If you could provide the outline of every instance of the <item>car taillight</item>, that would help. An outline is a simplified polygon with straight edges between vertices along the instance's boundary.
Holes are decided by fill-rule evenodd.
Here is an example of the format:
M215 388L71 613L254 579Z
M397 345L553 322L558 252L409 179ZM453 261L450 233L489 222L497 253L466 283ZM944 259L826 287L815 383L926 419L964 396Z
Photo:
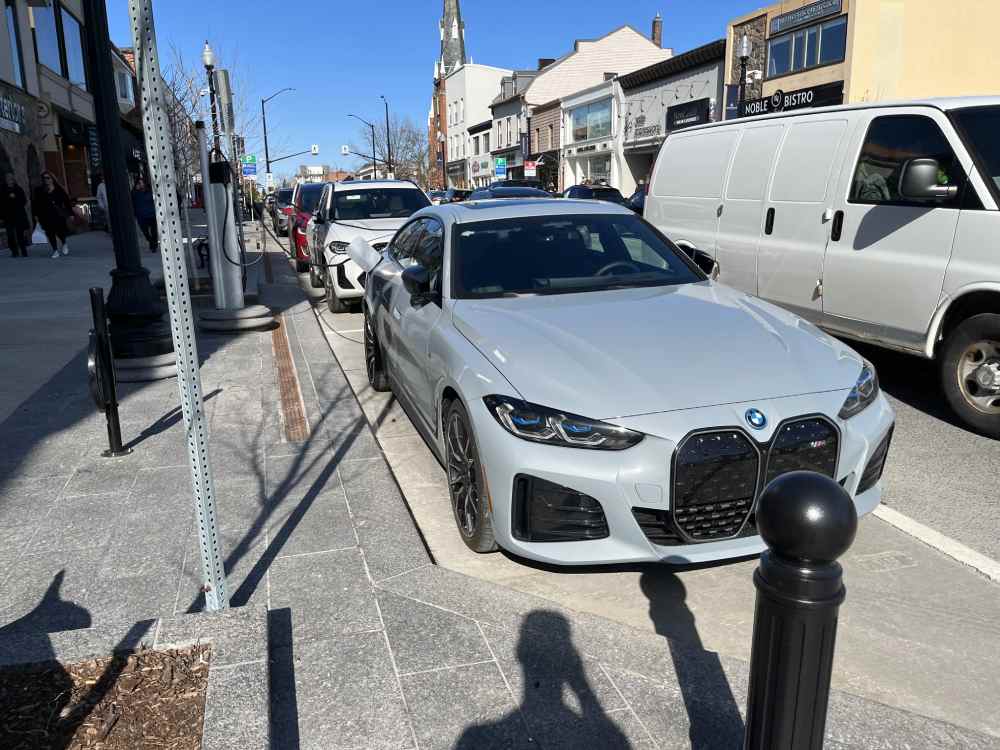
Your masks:
M284 214L288 215L292 215L292 210L291 206L286 206L281 209L281 210Z

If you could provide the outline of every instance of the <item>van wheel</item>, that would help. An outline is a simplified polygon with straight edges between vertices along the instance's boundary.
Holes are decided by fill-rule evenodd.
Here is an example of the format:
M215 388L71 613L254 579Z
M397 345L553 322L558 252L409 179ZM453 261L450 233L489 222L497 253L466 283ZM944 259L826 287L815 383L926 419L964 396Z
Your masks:
M946 339L941 354L941 375L943 388L948 402L962 421L980 433L995 438L1000 438L1000 314L980 314L969 318L956 327Z

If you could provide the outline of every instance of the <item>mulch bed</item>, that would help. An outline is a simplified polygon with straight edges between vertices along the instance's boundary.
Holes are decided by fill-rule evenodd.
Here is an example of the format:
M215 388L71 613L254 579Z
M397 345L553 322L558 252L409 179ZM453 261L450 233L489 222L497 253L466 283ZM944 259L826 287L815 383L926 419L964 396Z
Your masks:
M200 645L185 649L162 651L145 650L66 665L52 663L11 667L0 670L0 748L7 750L130 750L153 748L165 750L200 750L210 655L209 646Z

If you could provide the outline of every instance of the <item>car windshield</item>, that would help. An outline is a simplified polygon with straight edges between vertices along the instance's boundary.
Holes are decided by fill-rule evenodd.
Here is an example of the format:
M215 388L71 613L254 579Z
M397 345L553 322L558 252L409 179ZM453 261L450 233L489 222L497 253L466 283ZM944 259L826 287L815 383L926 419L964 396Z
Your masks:
M988 173L982 176L988 183L992 183L994 194L1000 196L1000 123L1000 107L980 107L957 110L953 114L965 136L968 144L978 158L977 160Z
M334 221L351 221L392 218L406 218L416 211L431 204L421 190L414 188L381 188L374 189L334 192Z
M595 291L646 286L664 286L698 281L703 279L671 244L649 225L634 215L563 214L502 219L459 225L453 259L453 297L458 298L483 298L530 294L546 294Z
M288 188L277 190L276 199L276 203L287 205L290 201L292 197L293 189Z
M300 193L301 212L310 214L315 210L323 190L323 186L319 184L302 186Z

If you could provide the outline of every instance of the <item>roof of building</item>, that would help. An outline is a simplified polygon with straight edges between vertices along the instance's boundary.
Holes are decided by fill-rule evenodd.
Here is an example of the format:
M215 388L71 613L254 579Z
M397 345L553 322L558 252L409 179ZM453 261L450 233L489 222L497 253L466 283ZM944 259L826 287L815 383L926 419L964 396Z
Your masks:
M482 122L472 126L467 129L470 134L476 134L491 129L493 120L489 119Z
M633 88L697 67L721 60L725 57L726 39L719 39L670 58L621 76L618 79L623 89Z

